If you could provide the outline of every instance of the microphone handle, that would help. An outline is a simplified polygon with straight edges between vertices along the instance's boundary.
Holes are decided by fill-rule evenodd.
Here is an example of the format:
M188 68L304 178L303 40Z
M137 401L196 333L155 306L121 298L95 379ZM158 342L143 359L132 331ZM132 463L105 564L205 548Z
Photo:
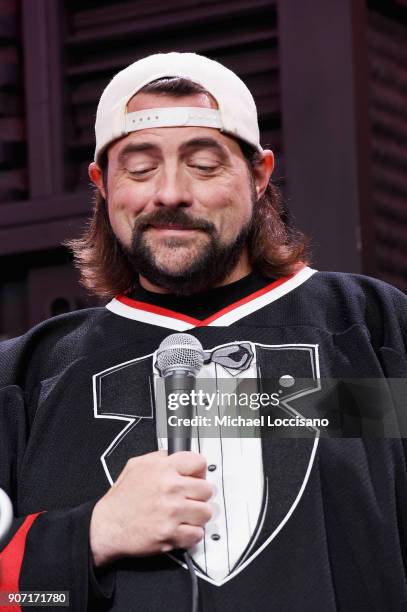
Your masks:
M191 419L193 415L193 407L191 403L191 392L195 387L195 376L189 372L180 370L173 373L165 377L166 408L167 422L168 454L172 454L176 452L191 450L191 427L184 424L185 419ZM172 401L177 401L179 407L173 411L168 408L168 404L170 393ZM168 421L170 416L182 419L179 425L170 425Z
M179 418L185 419L186 418L191 419L193 415L193 408L191 404L191 396L190 392L195 388L195 375L190 372L184 371L177 371L165 377L166 408L167 422L168 456L178 451L191 451L191 427L184 425L170 426L168 422L169 416L175 415ZM192 559L188 551L180 549L180 552L188 569L191 578L192 588L192 612L198 612L199 590L197 577L194 568ZM171 399L179 399L182 393L187 393L189 398L184 407L179 401L179 407L175 410L168 409L168 399L170 394L174 394Z

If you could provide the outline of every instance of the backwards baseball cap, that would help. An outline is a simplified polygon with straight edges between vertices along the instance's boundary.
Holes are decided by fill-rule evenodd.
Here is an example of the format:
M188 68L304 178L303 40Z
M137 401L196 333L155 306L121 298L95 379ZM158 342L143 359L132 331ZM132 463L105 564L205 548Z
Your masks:
M98 105L95 126L96 138L95 161L111 142L132 132L151 127L174 127L195 126L216 128L227 134L243 140L261 152L260 140L256 105L248 88L238 76L220 63L194 53L185 53L172 52L152 55L133 63L115 75L103 92ZM195 107L177 107L148 109L127 114L127 104L134 95L149 83L163 77L180 77L188 79L201 86L217 101L218 109Z

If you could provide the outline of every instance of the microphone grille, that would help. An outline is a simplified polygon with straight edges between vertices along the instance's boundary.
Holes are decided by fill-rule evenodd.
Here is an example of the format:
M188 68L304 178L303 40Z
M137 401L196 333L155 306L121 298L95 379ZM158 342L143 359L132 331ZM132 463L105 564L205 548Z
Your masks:
M186 370L196 375L202 367L204 359L204 351L202 346L198 339L189 334L183 333L174 333L164 339L161 343L157 351L157 365L163 377L178 369Z

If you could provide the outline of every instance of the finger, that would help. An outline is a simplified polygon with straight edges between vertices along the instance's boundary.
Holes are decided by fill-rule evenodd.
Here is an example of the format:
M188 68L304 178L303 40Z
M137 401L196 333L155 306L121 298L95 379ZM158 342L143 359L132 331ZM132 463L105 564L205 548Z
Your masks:
M188 499L207 502L213 495L214 493L214 486L208 482L204 479L195 477L187 476L183 476L181 482L181 491L184 496Z
M179 474L186 476L194 476L200 478L204 478L206 473L206 460L203 455L189 451L181 451L169 456L168 460L175 468Z
M180 524L176 530L174 536L173 544L175 548L189 549L198 543L203 539L204 535L204 531L202 527L195 526L184 524Z
M213 513L209 504L203 502L192 500L185 500L177 513L177 519L180 524L185 524L202 527L211 519Z

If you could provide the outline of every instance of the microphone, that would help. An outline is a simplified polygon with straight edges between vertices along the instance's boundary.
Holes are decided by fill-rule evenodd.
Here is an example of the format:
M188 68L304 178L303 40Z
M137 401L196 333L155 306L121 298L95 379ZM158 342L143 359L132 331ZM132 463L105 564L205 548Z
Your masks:
M184 333L173 333L162 341L157 351L157 366L164 378L166 401L168 455L181 451L191 451L191 428L184 425L170 428L167 421L171 413L168 407L168 401L170 393L175 399L185 392L191 399L191 392L195 386L195 379L203 364L204 358L204 351L202 345L194 336ZM190 575L192 587L192 612L198 612L199 589L197 577L194 569L193 562L188 552L183 550L181 553L187 566ZM185 406L178 402L179 406L176 411L176 415L183 419L193 417L190 402Z
M13 516L13 511L12 504L8 496L3 489L0 488L0 545L7 535L12 522Z
M179 407L172 413L167 406L170 394L175 401L182 394L187 394L190 400L191 392L195 387L195 380L197 375L202 367L204 359L204 351L202 345L194 336L184 333L173 333L162 341L157 351L157 365L164 379L167 411L167 424L169 416L174 415L183 420L192 418L192 409L190 401L177 402ZM168 451L169 455L175 452L191 450L191 428L185 425L171 427L167 425Z

